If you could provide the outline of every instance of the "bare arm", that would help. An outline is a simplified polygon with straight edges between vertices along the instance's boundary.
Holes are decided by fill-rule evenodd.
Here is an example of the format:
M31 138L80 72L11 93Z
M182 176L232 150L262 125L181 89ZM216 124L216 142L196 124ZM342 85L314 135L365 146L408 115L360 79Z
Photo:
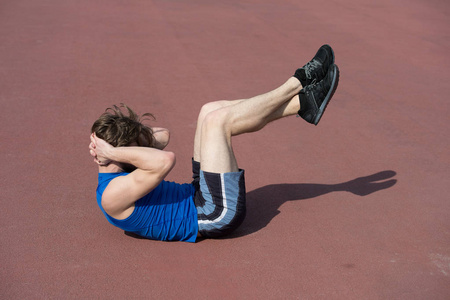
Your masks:
M145 147L114 147L93 134L91 137L90 152L96 156L96 161L101 160L105 160L123 163L131 164L138 169L125 176L117 177L113 179L105 190L102 197L102 205L106 212L112 216L119 215L135 204L133 203L150 192L167 176L175 164L175 157L174 153L153 148Z
M154 143L153 147L162 150L167 146L170 140L170 133L168 129L164 128L156 127L152 127L153 135L154 139Z

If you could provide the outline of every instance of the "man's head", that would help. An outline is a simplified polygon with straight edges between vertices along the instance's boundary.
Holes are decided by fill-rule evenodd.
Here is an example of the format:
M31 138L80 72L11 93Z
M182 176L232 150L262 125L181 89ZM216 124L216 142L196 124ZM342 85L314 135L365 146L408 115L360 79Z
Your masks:
M144 114L141 116L137 115L134 111L122 103L119 107L115 105L111 108L108 108L94 123L91 129L91 133L95 133L97 137L101 138L110 144L115 147L127 146L134 145L152 147L154 142L153 133L151 128L141 123L148 118L154 119L153 115L148 113Z

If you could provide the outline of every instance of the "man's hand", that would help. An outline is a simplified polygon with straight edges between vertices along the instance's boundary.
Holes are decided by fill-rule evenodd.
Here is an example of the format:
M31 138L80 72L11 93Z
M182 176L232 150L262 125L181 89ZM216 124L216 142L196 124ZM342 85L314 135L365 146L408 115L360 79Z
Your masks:
M111 161L111 159L109 159L109 155L114 147L102 139L98 138L95 134L96 133L92 133L90 137L91 141L90 146L89 144L90 153L94 158L94 162L101 166L105 166L109 164Z
M120 176L115 178L109 183L102 196L101 204L104 210L111 216L116 218L120 218L124 212L130 208L136 201L146 195L161 183L174 166L176 161L175 154L169 151L165 151L150 147L138 146L125 146L115 147L93 134L90 136L91 142L89 146L90 154L94 157L94 161L101 166L105 166L112 162L119 167L121 163L128 164L137 168L131 172L123 171L129 173L125 176Z

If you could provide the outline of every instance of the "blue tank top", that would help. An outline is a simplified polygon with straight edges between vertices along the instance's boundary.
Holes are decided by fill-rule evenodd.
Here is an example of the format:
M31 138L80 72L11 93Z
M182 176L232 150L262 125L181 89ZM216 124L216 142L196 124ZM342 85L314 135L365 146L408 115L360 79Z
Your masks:
M127 218L123 220L116 219L108 215L104 210L101 204L102 195L105 189L111 180L119 176L124 176L130 174L125 172L119 173L98 173L98 185L96 193L97 199L97 203L109 222L115 226L129 232L132 232L140 236L155 240L196 242L198 227L197 211L193 199L195 190L192 184L180 184L172 182L163 181L153 190L148 194L135 202L135 208L132 214Z

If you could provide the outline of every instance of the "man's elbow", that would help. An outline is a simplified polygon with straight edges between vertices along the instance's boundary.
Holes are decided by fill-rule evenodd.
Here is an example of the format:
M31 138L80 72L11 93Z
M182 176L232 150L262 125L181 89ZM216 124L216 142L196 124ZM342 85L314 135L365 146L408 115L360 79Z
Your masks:
M153 143L153 147L157 149L163 150L168 144L170 140L170 133L168 129L162 128L152 128L154 129L153 134L153 139L154 137Z
M166 173L170 172L175 165L176 161L176 157L174 152L169 151L165 151L163 156L161 159L162 169L165 170Z

